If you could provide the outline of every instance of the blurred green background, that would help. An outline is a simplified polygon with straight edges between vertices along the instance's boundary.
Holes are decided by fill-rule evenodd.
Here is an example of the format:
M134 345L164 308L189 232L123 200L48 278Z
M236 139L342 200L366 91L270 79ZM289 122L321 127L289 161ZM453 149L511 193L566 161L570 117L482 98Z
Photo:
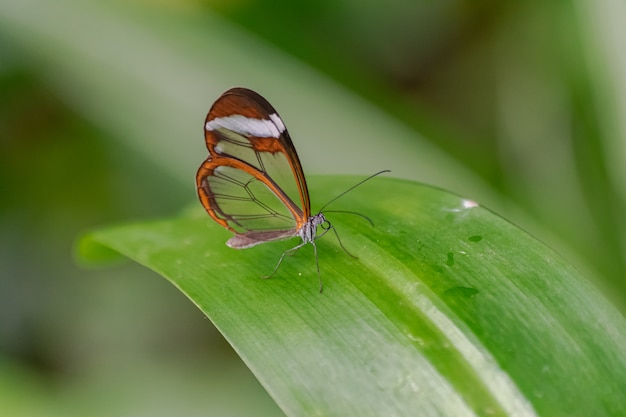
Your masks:
M625 2L617 0L597 1L385 1L327 0L301 3L273 0L96 2L92 0L2 1L0 11L0 416L282 415L209 321L168 282L133 264L98 271L77 266L71 251L77 234L110 223L170 216L195 202L194 173L206 154L202 132L203 119L214 99L235 84L253 88L274 104L287 124L307 174L366 174L392 168L393 175L439 186L481 202L550 245L581 270L622 312L626 312L626 58L623 52ZM324 203L312 196L314 209Z

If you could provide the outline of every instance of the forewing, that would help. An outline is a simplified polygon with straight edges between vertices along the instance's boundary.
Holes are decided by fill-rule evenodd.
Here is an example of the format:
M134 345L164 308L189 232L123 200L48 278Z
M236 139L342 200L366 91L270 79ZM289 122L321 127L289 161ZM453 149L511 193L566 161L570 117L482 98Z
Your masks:
M213 105L207 116L205 126L205 139L211 158L228 157L240 160L252 166L276 183L294 205L298 206L307 218L310 214L310 204L307 186L301 164L288 132L278 113L265 99L255 92L244 88L234 88L224 93Z

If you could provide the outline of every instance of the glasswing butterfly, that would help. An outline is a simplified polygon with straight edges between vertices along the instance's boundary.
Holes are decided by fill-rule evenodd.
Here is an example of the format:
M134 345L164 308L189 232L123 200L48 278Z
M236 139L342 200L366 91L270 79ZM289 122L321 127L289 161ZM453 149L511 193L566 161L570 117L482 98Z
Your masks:
M207 115L204 127L205 139L209 154L197 172L196 183L199 199L210 216L219 224L236 234L225 243L232 248L243 249L267 242L300 236L301 243L283 253L273 271L266 279L274 275L286 255L291 255L309 242L313 245L321 293L322 287L315 239L332 229L343 249L352 256L343 246L334 228L321 212L311 216L309 195L305 178L298 156L283 121L268 101L254 91L244 88L232 88L221 95L215 102ZM325 205L322 209L349 191L373 177L387 171L381 171L356 184ZM371 223L370 219L358 213L343 211L363 217ZM317 231L318 225L325 229L318 236Z

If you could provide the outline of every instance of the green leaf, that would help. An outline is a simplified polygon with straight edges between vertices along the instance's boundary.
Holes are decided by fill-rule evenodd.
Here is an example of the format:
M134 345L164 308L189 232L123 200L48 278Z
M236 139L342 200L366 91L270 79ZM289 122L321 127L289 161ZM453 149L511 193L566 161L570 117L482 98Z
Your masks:
M102 266L116 263L125 258L123 255L108 246L104 246L94 239L94 236L90 234L86 234L79 239L76 244L74 250L76 254L75 258L77 262L86 267L91 266Z
M377 178L338 200L331 208L357 211L373 218L375 228L357 216L327 212L345 246L359 258L346 256L331 233L317 241L324 292L319 294L312 247L308 245L292 257L287 257L273 279L258 279L272 271L281 253L298 241L270 243L238 252L223 245L231 234L213 222L199 205L175 219L127 225L94 232L90 239L129 257L165 276L211 319L287 415L361 416L422 415L470 416L475 415L504 416L617 416L626 410L623 389L626 385L626 321L572 267L534 238L474 202L437 189L401 180ZM320 205L358 181L351 177L314 178L310 179L313 200Z

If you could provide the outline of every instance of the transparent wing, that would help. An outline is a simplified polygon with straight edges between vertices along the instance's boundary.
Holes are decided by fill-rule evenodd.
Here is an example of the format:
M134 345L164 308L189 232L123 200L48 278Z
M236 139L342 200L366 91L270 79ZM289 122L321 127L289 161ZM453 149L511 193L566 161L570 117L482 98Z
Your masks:
M198 171L196 181L200 200L209 214L220 224L238 234L247 234L261 240L273 240L291 236L305 223L311 213L307 187L299 160L288 133L278 114L268 102L256 93L246 89L236 88L225 92L215 103L207 116L205 127L205 138L210 155Z
M298 228L302 214L298 207L290 207L284 200L285 196L277 189L277 185L267 180L263 173L234 159L215 158L205 161L198 172L197 176L199 196L206 210L218 223L238 234L257 231L294 230Z

